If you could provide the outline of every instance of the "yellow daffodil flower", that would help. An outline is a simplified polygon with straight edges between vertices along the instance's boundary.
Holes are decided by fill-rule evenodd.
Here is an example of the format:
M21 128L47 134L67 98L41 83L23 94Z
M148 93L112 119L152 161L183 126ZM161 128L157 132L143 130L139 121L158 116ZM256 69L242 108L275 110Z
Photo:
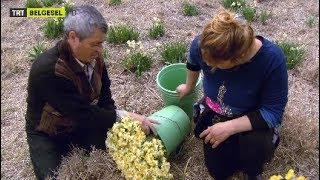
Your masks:
M292 169L290 169L286 175L285 178L287 180L289 180L295 177L294 170Z
M117 122L108 133L106 144L108 145L109 152L116 163L118 168L126 179L171 179L174 177L169 173L170 167L170 163L168 163L165 157L165 149L162 143L162 141L156 138L147 138L137 121L133 121L128 117L124 117L121 122ZM127 41L128 45L137 44L133 41Z

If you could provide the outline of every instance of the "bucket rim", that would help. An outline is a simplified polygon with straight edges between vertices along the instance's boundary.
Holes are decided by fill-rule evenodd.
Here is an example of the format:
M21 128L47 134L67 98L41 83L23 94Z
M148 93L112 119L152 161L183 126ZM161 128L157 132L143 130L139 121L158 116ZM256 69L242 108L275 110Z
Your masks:
M178 95L178 94L175 89L174 91L163 88L160 84L159 79L160 74L163 70L172 66L185 65L187 64L185 63L174 63L163 67L158 73L156 77L156 81L157 85L162 91L173 94ZM202 75L200 72L198 79L198 80L195 87L197 87L200 83L202 79Z
M159 139L162 141L165 148L168 156L179 146L188 133L190 133L191 129L190 119L183 109L178 106L174 105L169 105L156 112L147 117L150 118L155 118L169 123L167 123L162 124L162 123L155 126L156 129L158 134ZM182 118L183 117L180 121L181 122L187 123L190 128L183 128L185 127L180 125L182 124L177 122L179 121L175 121L169 118L171 117L173 118L178 112ZM168 138L168 133L166 128L169 124L172 129L170 133L171 135L174 131L175 137L176 138ZM166 112L167 110L171 111L169 116L164 115L163 112ZM172 140L175 139L174 141Z

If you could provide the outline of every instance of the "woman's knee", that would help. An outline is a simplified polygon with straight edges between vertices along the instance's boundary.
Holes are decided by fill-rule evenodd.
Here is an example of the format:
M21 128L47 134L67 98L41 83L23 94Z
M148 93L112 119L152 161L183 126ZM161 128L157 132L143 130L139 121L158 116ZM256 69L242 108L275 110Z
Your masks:
M220 147L218 146L217 148L213 149L211 145L204 144L204 153L205 165L208 171L211 176L218 180L224 180L231 176L235 172L236 168L236 164L234 160L233 154L225 148L224 147Z
M273 141L273 133L270 129L270 131L253 131L244 133L240 135L239 136L239 154L238 158L239 166L242 170L251 176L255 176L260 174L262 173L264 164L272 159L276 146L274 142Z
M246 159L255 159L253 158L261 159L261 158L266 160L270 158L274 152L274 151L276 147L275 143L273 141L273 131L271 130L267 130L265 131L251 131L243 133L239 135L239 146L240 156L241 156Z

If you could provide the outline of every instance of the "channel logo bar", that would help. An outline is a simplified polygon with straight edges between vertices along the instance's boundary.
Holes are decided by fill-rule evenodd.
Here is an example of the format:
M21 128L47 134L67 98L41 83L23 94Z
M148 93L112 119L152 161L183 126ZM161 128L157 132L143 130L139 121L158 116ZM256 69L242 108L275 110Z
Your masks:
M66 16L66 14L65 7L55 8L49 7L51 8L10 8L10 17L24 17L41 18L61 18Z

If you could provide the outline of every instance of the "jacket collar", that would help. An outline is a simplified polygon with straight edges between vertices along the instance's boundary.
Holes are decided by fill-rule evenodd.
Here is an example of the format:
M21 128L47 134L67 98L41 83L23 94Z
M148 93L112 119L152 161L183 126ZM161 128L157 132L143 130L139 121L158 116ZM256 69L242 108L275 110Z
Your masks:
M83 70L81 66L76 60L73 56L72 53L71 49L67 41L66 40L62 40L57 43L57 47L59 56L59 58L65 61L69 66L76 74L81 73L83 73Z

